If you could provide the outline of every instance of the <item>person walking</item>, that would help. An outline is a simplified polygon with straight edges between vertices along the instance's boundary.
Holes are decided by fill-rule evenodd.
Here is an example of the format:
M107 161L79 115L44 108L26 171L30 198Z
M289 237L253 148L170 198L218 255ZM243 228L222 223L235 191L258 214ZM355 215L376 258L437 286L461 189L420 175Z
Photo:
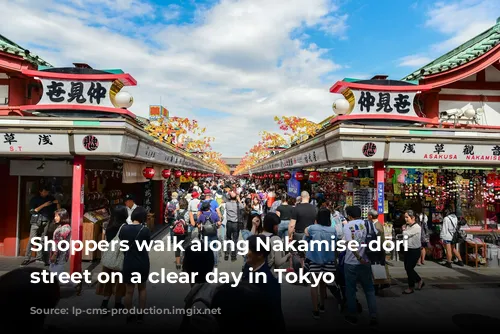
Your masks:
M125 253L122 272L123 276L123 280L126 285L125 307L129 310L132 308L133 297L135 288L137 286L139 297L139 306L140 310L146 309L146 301L147 297L146 286L148 280L150 269L150 262L148 250L144 248L140 251L136 243L142 244L146 243L149 244L151 239L151 232L145 224L147 219L147 211L142 207L138 207L132 212L131 219L132 223L123 226L119 234L119 240L127 242L129 248ZM136 320L135 314L127 316L127 322L129 323L135 320L140 323L144 322L144 313L139 313ZM140 283L136 283L136 278L140 278Z
M346 297L348 310L349 314L345 318L348 323L357 324L357 303L356 299L357 281L361 284L367 301L370 318L370 325L377 325L377 311L375 290L370 262L366 254L366 247L360 247L357 251L347 250L344 262L344 271L346 286ZM355 240L360 245L366 244L367 232L366 222L361 217L361 209L357 206L349 206L345 209L348 221L344 228L344 240L347 242Z
M421 228L416 219L416 213L412 210L407 210L405 213L405 217L406 225L403 226L403 235L407 237L408 249L404 256L404 265L408 279L408 288L402 292L405 294L410 294L414 293L416 283L417 285L417 290L421 290L425 284L424 282L415 270L417 263L421 256L421 249L422 245L421 240Z
M229 194L229 201L225 204L226 212L226 240L232 240L235 244L238 242L240 229L239 228L240 224L243 223L242 216L243 216L242 212L244 208L243 204L240 202L239 197L233 190ZM229 251L227 251L224 256L226 262L229 258L230 254L233 262L237 260L237 253L235 248L229 255Z

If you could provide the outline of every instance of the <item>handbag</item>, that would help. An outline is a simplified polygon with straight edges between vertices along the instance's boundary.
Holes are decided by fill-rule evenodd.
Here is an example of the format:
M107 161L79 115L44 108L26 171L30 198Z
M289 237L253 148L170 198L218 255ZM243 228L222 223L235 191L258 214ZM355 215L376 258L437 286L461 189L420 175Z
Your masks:
M112 270L118 271L122 271L123 267L124 258L124 254L119 247L114 248L116 249L110 249L104 252L103 253L101 259L101 264L106 267ZM116 235L112 240L112 244L113 243L118 246L120 241L119 235L122 228L125 224L119 227L119 229Z

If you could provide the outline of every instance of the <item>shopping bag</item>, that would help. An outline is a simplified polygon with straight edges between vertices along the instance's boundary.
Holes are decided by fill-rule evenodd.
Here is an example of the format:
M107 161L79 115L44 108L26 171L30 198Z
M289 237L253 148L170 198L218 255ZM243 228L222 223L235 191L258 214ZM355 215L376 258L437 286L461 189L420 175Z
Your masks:
M122 225L115 236L112 241L115 245L114 249L109 249L102 254L101 259L101 264L106 267L112 270L119 271L123 269L124 254L118 246L120 242L119 236L121 229L124 225Z
M375 264L376 265L371 265L371 267L373 275L374 280L386 280L388 279L385 265Z

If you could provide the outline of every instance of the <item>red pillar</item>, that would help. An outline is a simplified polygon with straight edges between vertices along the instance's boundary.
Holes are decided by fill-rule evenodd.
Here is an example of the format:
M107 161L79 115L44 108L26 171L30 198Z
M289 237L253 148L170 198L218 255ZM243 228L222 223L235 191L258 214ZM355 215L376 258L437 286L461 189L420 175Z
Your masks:
M379 211L378 221L383 224L384 222L384 212L385 190L385 167L384 162L374 162L374 185L376 189L375 205L375 209Z
M75 156L73 166L72 193L72 202L71 225L72 230L71 233L71 240L78 240L82 241L83 233L84 196L85 156ZM82 272L82 254L80 250L70 257L70 270L71 274L75 272Z

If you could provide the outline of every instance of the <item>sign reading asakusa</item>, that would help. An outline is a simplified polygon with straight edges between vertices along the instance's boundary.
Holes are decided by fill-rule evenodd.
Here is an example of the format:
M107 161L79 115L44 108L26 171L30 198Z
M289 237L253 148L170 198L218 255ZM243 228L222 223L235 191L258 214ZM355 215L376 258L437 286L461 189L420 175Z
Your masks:
M390 143L389 161L443 161L466 162L474 163L489 162L500 163L500 143L497 145L478 145L469 143L461 144L435 143L423 143L408 142L404 143Z
M47 79L41 78L40 80L43 86L43 93L38 105L58 104L89 105L114 108L110 98L110 90L113 82L111 81L68 80L58 79Z

